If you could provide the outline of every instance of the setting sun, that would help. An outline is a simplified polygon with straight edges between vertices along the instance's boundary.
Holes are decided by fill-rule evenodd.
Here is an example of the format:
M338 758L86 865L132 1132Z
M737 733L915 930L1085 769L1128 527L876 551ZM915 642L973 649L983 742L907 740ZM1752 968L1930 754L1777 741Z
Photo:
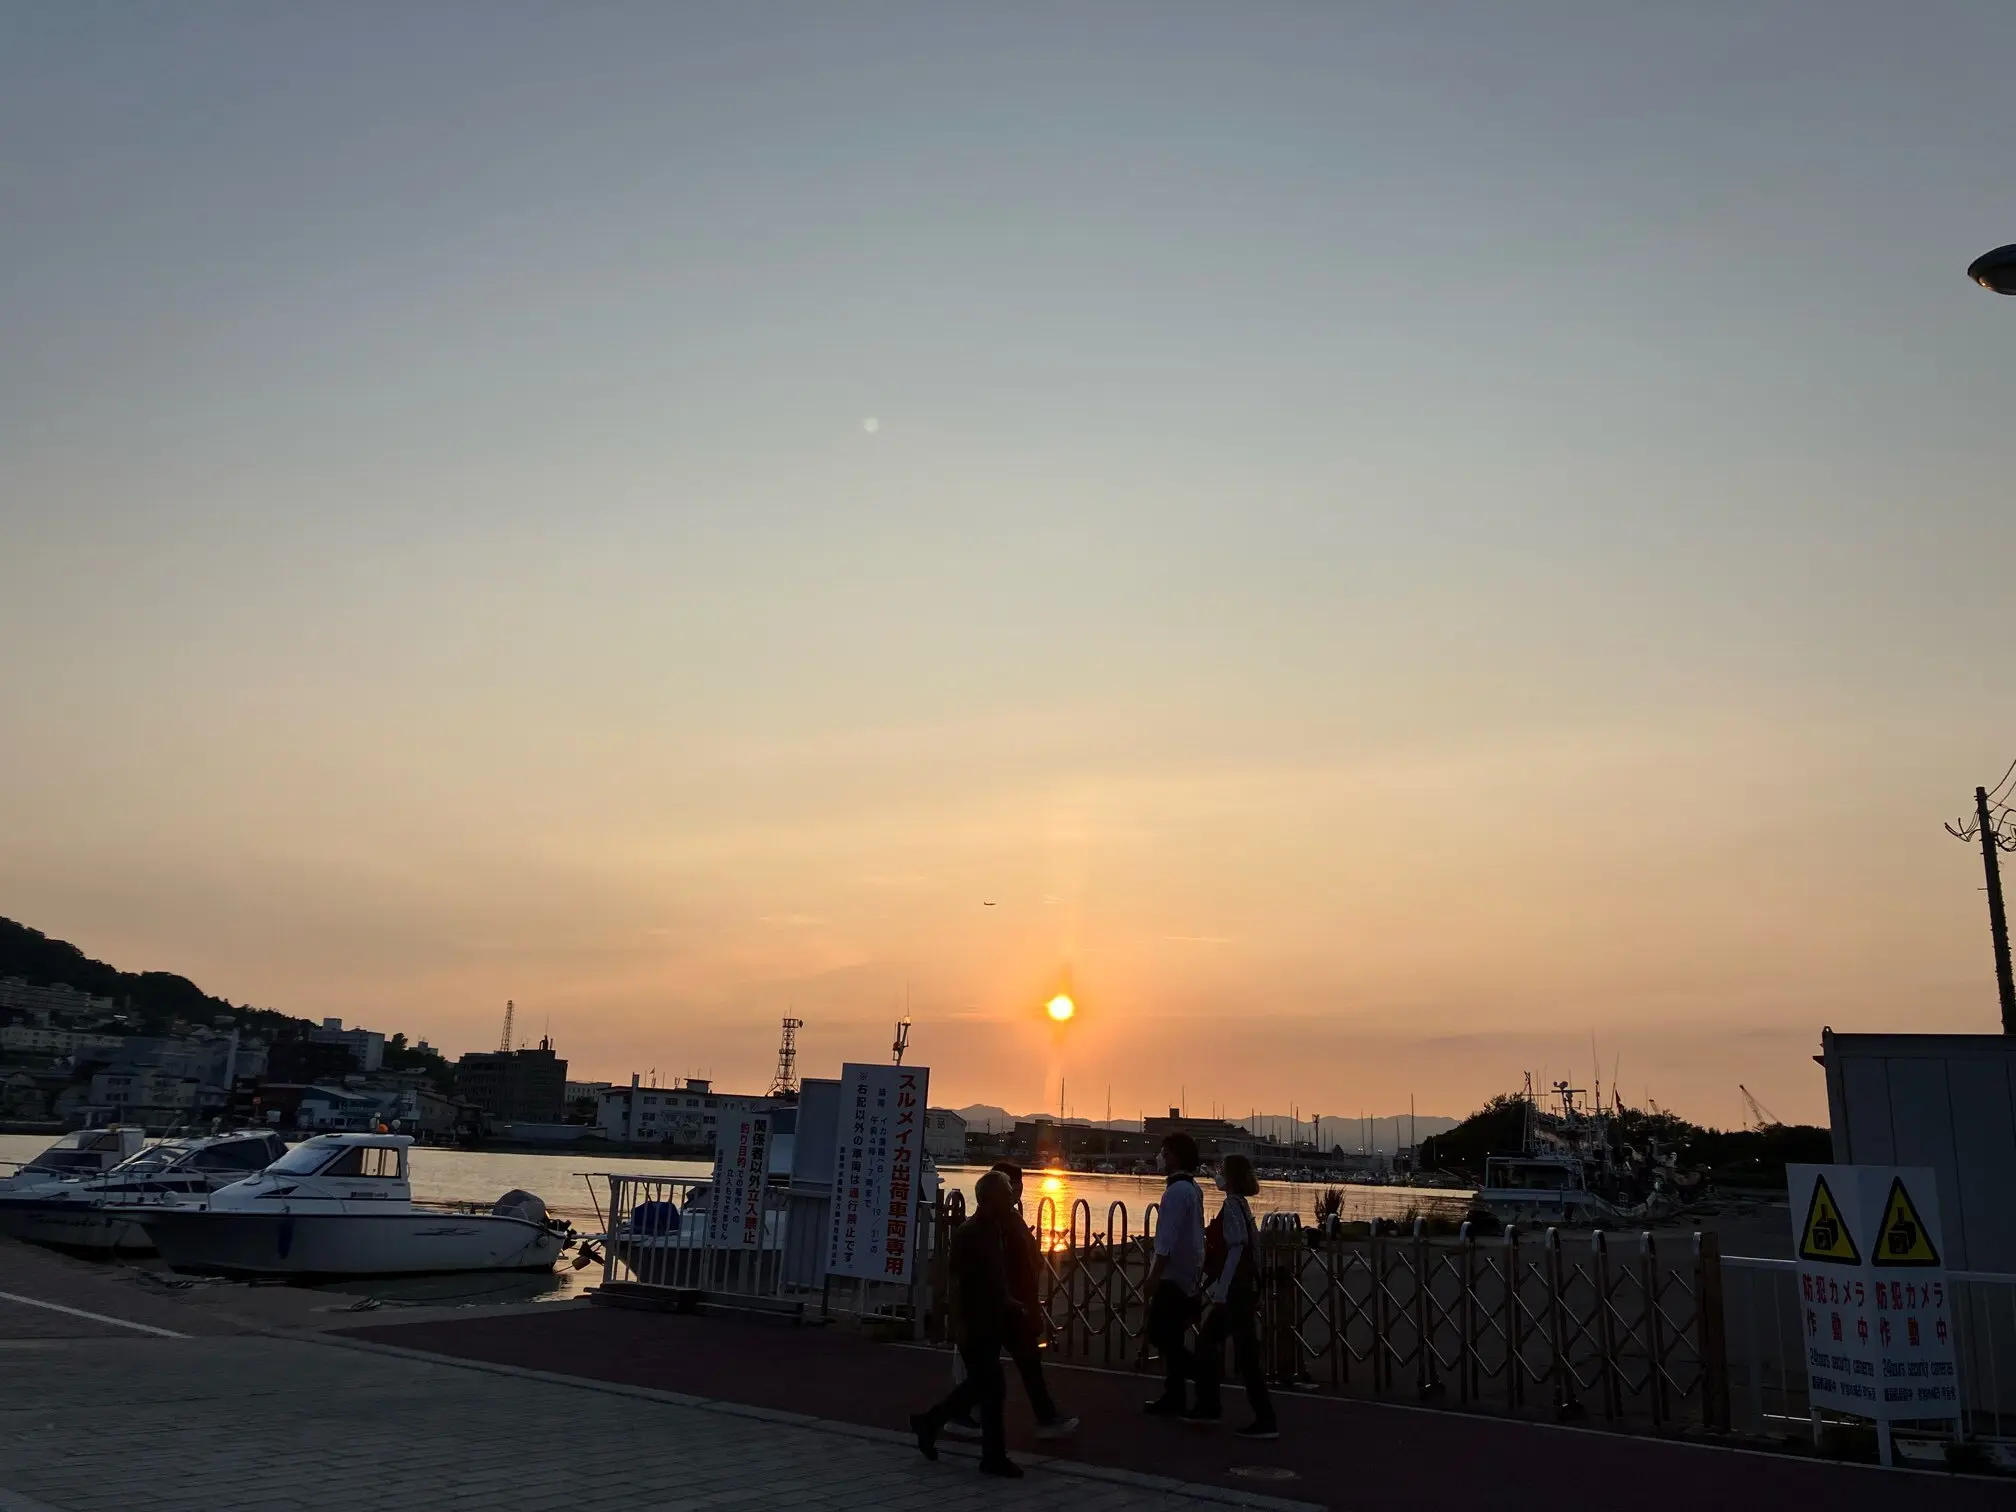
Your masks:
M1075 1004L1069 996L1060 994L1048 1002L1047 1011L1050 1018L1060 1023L1070 1020L1075 1015Z

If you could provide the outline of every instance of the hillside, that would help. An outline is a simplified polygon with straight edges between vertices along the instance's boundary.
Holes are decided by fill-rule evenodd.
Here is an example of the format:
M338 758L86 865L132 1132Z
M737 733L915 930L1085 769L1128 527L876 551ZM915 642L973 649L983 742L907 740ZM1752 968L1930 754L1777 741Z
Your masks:
M235 1004L205 992L186 977L163 971L127 972L86 956L80 948L9 919L0 918L0 978L18 977L38 986L63 984L96 997L112 999L116 1011L128 1014L136 1033L163 1034L176 1019L207 1026L228 1015L239 1027L271 1030L308 1023L276 1011Z

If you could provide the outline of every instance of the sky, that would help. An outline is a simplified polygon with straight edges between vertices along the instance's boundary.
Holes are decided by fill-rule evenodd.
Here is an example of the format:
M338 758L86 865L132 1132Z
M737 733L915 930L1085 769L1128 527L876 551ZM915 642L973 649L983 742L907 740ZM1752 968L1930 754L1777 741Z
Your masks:
M1979 855L1941 830L2016 754L2007 579L2015 309L1965 282L1968 261L2016 234L2003 120L2016 11L1977 4L1102 5L0 7L0 911L129 969L174 969L233 999L423 1036L452 1053L495 1047L505 999L583 1075L767 1084L780 1017L802 1016L805 1070L880 1058L905 1007L935 1103L1138 1110L1461 1113L1534 1071L1732 1125L1741 1081L1781 1118L1825 1119L1819 1031L1996 1029ZM1040 1005L1062 990L1082 1009L1058 1030Z

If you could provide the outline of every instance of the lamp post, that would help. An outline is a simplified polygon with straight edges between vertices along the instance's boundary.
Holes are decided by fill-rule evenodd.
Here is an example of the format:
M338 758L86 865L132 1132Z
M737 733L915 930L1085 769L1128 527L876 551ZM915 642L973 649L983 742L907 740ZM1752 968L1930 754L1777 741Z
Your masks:
M2016 244L2010 244L1995 249L1980 256L1967 268L1968 277L1990 291L2004 295L2016 295Z

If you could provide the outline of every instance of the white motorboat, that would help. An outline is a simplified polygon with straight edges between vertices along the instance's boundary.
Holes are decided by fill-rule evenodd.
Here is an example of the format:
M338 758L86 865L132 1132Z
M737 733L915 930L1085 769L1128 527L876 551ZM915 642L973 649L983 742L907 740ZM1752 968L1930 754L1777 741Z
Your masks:
M8 1177L0 1178L0 1194L24 1193L102 1174L141 1151L145 1142L144 1130L130 1126L110 1126L72 1131Z
M543 1202L526 1192L510 1192L488 1212L425 1208L412 1202L407 1161L411 1136L344 1133L311 1137L261 1173L198 1198L119 1208L148 1232L161 1256L176 1270L241 1277L281 1277L300 1280L496 1271L549 1271L572 1237L569 1225L548 1218Z
M147 1255L155 1247L143 1228L113 1207L204 1194L240 1180L284 1157L288 1149L276 1132L255 1130L196 1138L164 1141L144 1148L100 1175L62 1181L18 1191L0 1191L0 1233L42 1244L94 1252Z

